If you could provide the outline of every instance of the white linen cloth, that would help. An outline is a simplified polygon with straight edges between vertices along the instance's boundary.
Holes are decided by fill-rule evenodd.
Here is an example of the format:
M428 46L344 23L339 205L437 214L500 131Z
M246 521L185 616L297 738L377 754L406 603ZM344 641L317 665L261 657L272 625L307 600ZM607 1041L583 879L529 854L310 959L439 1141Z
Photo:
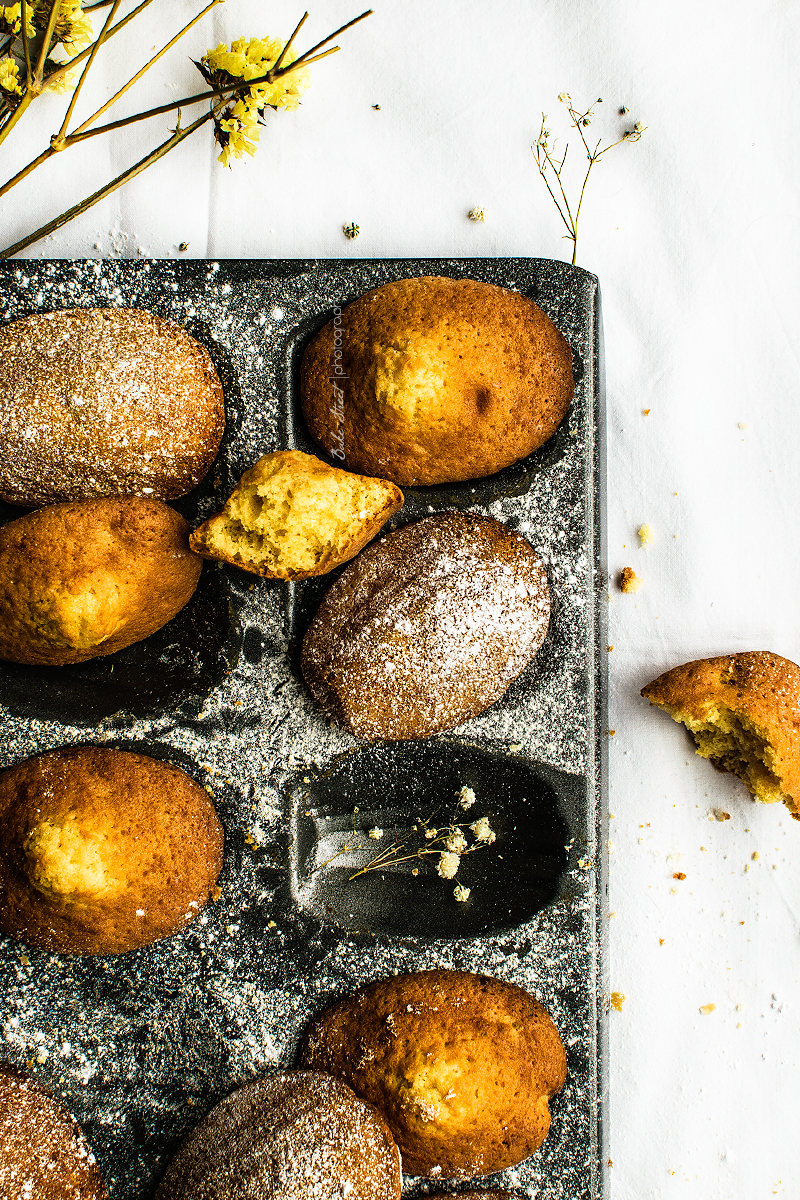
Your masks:
M225 257L518 256L569 257L569 246L530 153L543 108L556 138L566 131L566 113L555 97L566 89L579 107L604 97L588 134L613 138L629 119L648 125L640 144L619 146L597 165L587 189L577 261L600 276L604 304L608 395L608 537L610 578L630 564L645 581L638 595L623 595L610 583L610 657L610 987L626 996L621 1012L610 1012L612 1200L765 1200L800 1197L797 1079L800 1075L800 827L783 808L755 807L742 786L694 756L682 730L639 698L639 688L662 670L692 658L747 649L769 649L800 660L800 568L796 516L800 508L800 341L797 113L798 11L785 2L609 0L376 0L376 14L340 38L341 52L318 65L299 112L270 114L256 158L222 169L207 128L113 196L26 253L31 257L170 256ZM167 136L172 113L57 156L0 202L1 243L7 245L105 183ZM110 118L203 89L190 57L238 36L288 35L303 6L227 0L157 66ZM77 111L86 115L196 11L186 0L159 0L101 55ZM43 148L59 125L65 101L46 97L35 106L0 151L4 180ZM360 0L319 0L298 42L303 49L360 11ZM635 530L645 521L654 528L654 544L641 549ZM341 232L353 220L362 232L352 243ZM466 219L475 205L486 207L485 223Z

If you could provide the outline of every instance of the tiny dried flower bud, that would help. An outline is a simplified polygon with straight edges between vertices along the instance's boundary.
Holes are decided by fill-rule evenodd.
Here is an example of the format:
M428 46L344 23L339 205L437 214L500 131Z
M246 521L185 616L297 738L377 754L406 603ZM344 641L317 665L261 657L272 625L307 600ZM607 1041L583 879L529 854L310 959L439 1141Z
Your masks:
M456 854L462 854L467 848L467 841L460 829L453 829L446 838L444 843L446 850Z
M368 831L368 838L375 840L380 840L384 835L383 829L375 827Z
M426 830L425 837L430 840L437 836L437 828L431 828Z
M486 210L482 207L474 207L468 211L468 217L471 221L482 222L486 219Z
M469 826L478 843L491 844L496 840L496 834L491 828L487 817L483 817Z
M460 854L444 851L442 851L437 867L437 872L443 879L452 879L457 873L460 863Z
M465 902L470 895L471 889L461 884L457 884L453 892L455 900L459 902Z
M360 227L356 224L352 222L343 226L342 229L345 236L348 240L353 240L359 236L360 232Z
M645 131L646 127L641 121L637 121L634 126L634 132L640 135Z
M476 801L476 796L474 790L467 786L463 786L460 790L458 800L459 806L465 811L474 805Z
M570 94L566 92L561 92L563 93L559 93L557 98L559 102L564 103L570 103L571 99Z

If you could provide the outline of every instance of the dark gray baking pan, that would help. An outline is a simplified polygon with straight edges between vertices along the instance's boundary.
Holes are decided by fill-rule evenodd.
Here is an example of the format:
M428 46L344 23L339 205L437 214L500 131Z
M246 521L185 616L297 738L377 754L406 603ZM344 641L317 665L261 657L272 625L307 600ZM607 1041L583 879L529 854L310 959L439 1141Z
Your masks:
M293 446L312 450L297 407L297 374L303 347L336 306L383 282L423 274L469 277L521 290L545 310L572 344L576 390L570 414L549 443L522 462L489 479L440 488L410 489L393 526L445 508L469 508L495 516L527 537L547 567L553 602L551 627L540 653L497 705L450 733L421 742L365 745L329 725L307 694L296 664L300 639L331 577L295 585L265 582L231 568L206 564L198 593L184 612L147 642L76 667L36 668L0 663L1 767L51 747L84 742L134 749L175 762L212 789L227 835L222 897L181 935L137 952L105 959L66 959L0 940L0 1021L6 1057L33 1072L60 1096L85 1127L115 1200L146 1200L182 1137L218 1099L252 1076L290 1065L309 1016L365 982L392 973L440 966L479 971L515 982L536 995L551 1012L566 1045L569 1073L544 1147L518 1167L471 1186L501 1186L540 1200L594 1200L604 1194L605 1048L603 917L605 891L603 549L603 404L599 292L596 278L565 263L529 259L335 261L33 261L0 263L0 321L72 306L139 306L180 322L210 349L226 391L227 429L218 461L199 489L175 504L192 523L218 510L242 472L266 451ZM460 904L425 850L425 831L487 816L498 837L494 844L463 858L458 878L471 892ZM434 1185L407 1179L404 1193L423 1196ZM457 804L464 786L477 797L466 815ZM0 521L20 513L3 505Z

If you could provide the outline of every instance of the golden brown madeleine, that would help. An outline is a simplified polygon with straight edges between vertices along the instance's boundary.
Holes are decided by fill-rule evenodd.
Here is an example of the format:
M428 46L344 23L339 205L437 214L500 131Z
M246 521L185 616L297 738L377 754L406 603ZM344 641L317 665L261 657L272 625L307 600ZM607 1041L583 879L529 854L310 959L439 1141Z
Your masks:
M208 351L178 324L145 311L122 308L87 308L37 314L0 327L0 499L30 507L73 499L120 494L173 498L187 493L203 478L214 461L224 429L223 391Z
M298 580L325 574L355 556L403 505L403 493L391 482L358 475L329 466L314 456L295 450L268 453L245 473L221 513L210 518L194 531L189 539L192 549L205 557L220 560L268 579Z
M800 819L800 668L796 663L767 651L755 651L693 661L673 668L642 689L641 695L670 714L673 719L686 725L695 741L698 754L709 759L720 770L730 772L742 779L756 800L769 803L781 801Z
M311 693L326 712L356 736L367 740L420 738L454 727L497 701L534 655L545 637L549 619L549 591L543 566L528 541L493 518L469 512L447 512L407 525L366 548L327 592L303 642L300 667Z
M313 1021L301 1046L301 1065L335 1074L383 1114L399 1146L405 1174L464 1179L493 1173L522 1161L543 1143L550 1127L549 1100L564 1086L567 1058L552 1019L538 1001L516 985L494 978L460 971L432 970L381 980L336 1003Z
M80 1128L70 1114L33 1078L19 1071L9 1063L0 1062L0 1196L5 1200L106 1200L108 1193L94 1158Z
M181 515L159 501L134 497L109 497L44 507L0 527L0 658L31 664L62 665L107 655L149 636L168 622L193 597L202 569L202 559L189 549L189 527Z
M213 891L222 866L223 832L208 793L178 767L143 755L87 745L54 750L26 760L0 773L0 930L35 948L72 955L119 954L177 933L198 915Z
M309 344L302 361L301 404L310 432L324 450L352 470L409 485L439 484L488 476L526 456L550 438L566 414L573 395L572 354L567 341L533 301L515 291L468 279L425 277L395 281L368 292L340 310Z
M171 1163L156 1194L156 1200L308 1200L399 1200L401 1189L400 1154L382 1117L336 1078L310 1071L287 1071L255 1080L217 1104L187 1139Z

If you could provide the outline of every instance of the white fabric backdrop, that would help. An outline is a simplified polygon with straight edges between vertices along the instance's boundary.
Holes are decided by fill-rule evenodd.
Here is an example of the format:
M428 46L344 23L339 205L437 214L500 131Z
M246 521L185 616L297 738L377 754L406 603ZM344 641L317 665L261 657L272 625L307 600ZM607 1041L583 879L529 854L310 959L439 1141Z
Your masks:
M341 38L342 52L318 66L299 113L271 117L256 159L223 170L205 130L108 200L28 252L29 256L176 256L182 241L196 257L568 256L567 243L529 152L544 108L555 135L565 127L556 94L567 89L579 104L603 96L596 130L614 135L622 103L649 128L640 144L621 146L599 164L589 187L577 260L602 280L607 353L609 474L609 571L631 564L645 583L635 597L611 588L610 653L611 987L627 996L621 1012L611 1012L611 1194L613 1199L752 1200L800 1196L800 1160L796 1151L800 1057L800 886L796 869L800 828L784 810L754 806L741 786L695 757L680 729L640 700L639 687L671 664L712 654L763 647L800 660L800 558L797 547L800 351L798 159L796 125L800 10L784 2L609 0L378 0L376 15ZM1 241L6 246L114 176L166 136L169 116L61 155L0 202ZM237 36L288 35L303 7L227 0L149 75L118 115L201 90L189 57ZM87 113L195 11L186 0L160 0L102 57L79 111ZM44 147L60 122L63 101L42 100L0 151L4 179ZM306 46L359 12L359 0L318 0L299 44ZM645 520L655 529L655 544L640 549L635 529ZM340 228L350 220L362 227L358 241L346 242ZM486 206L484 225L465 219L472 205Z

